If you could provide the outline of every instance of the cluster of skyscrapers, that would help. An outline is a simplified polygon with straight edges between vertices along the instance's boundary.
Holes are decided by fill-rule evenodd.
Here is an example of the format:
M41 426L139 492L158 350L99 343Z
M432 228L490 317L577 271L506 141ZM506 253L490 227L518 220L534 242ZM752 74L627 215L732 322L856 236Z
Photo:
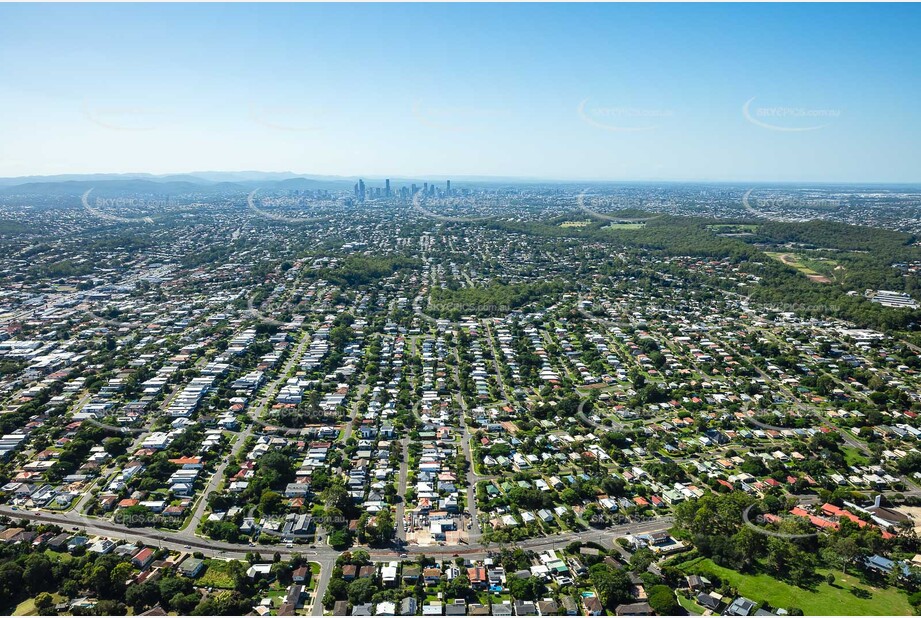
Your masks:
M420 192L420 188L414 182L410 187L402 186L397 192L392 191L390 179L385 179L385 187L367 187L363 179L359 179L354 186L354 199L360 203L369 199L373 200L390 199L397 196L402 200L408 200ZM447 179L445 189L439 189L435 184L423 183L420 194L425 197L449 197L453 195L450 180Z

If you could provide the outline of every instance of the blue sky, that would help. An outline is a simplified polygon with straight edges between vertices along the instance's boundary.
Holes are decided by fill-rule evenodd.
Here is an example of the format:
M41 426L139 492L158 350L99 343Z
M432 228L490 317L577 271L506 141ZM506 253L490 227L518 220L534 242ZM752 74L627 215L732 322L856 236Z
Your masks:
M481 5L215 5L103 5L0 5L0 176L95 172L186 172L196 170L254 170L362 176L510 176L552 179L921 182L921 71L921 7L914 5Z

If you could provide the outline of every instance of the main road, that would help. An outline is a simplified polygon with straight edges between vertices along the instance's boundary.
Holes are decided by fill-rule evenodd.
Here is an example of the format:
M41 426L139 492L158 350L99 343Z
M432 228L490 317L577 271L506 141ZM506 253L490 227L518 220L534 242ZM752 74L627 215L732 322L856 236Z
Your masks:
M145 527L130 528L120 524L86 516L65 515L17 509L7 506L0 506L0 514L14 519L56 524L70 530L84 529L105 537L181 552L194 550L208 557L241 559L251 552L277 552L286 560L297 554L320 565L321 572L313 604L312 615L323 615L322 601L336 560L341 552L325 545L314 548L295 551L283 544L260 544L254 547L198 538L191 527L184 530L167 532ZM590 529L580 532L530 539L516 543L517 547L537 551L549 549L574 541L592 542L611 545L616 538L629 534L648 534L669 529L673 522L671 517L663 517L640 522L614 526L604 529ZM390 549L374 549L369 551L372 559L379 562L398 560L401 554L452 557L456 555L472 559L484 558L490 552L485 545L472 541L466 545L428 547L408 546Z

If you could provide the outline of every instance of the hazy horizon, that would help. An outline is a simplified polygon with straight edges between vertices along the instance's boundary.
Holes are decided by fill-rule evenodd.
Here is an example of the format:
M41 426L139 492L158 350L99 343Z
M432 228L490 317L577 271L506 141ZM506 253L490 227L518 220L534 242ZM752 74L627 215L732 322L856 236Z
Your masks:
M0 176L0 181L29 179L34 182L45 180L53 182L71 178L130 177L162 179L166 178L191 177L207 180L203 175L263 175L267 177L318 179L334 182L353 183L360 179L367 181L418 182L422 181L443 182L447 180L460 183L476 182L487 183L541 183L565 185L582 183L599 184L651 184L658 183L671 184L752 185L855 186L921 186L921 180L892 181L862 180L833 181L819 180L759 180L743 179L731 180L703 178L698 179L670 178L573 178L484 175L420 174L397 173L391 175L369 174L320 174L309 172L293 172L289 170L222 170L214 169L155 173L140 171L117 172L101 171L77 173L28 174L12 176Z

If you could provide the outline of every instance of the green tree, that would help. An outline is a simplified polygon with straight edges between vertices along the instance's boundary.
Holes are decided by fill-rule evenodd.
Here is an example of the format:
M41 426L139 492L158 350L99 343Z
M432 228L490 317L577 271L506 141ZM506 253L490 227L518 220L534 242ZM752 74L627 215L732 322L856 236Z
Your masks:
M280 513L282 506L282 502L283 496L277 492L268 489L262 492L260 503L260 511L264 514L270 515Z
M14 562L6 562L0 566L0 597L7 599L15 599L22 595L23 579L23 568L18 564Z
M160 593L159 589L155 583L150 581L146 581L142 583L128 587L125 593L125 600L127 604L135 609L135 615L141 612L137 610L143 610L156 604L160 598Z
M648 592L648 603L658 615L664 616L667 615L677 615L683 613L673 590L667 586L663 585L655 585L650 588Z
M347 530L339 529L330 533L327 538L330 545L335 549L342 549L346 548L351 544L352 540L351 536Z
M377 516L374 525L374 529L376 541L380 544L386 544L394 538L395 532L395 526L392 513L389 508L384 508Z
M830 552L836 555L840 561L842 570L846 573L849 565L856 562L862 555L863 551L853 537L848 536L839 538L830 544L828 548Z
M114 600L103 599L98 601L94 609L94 614L105 616L122 616L127 614L127 608L125 604Z
M651 564L655 562L655 556L651 550L647 548L641 548L632 555L630 559L630 564L633 569L638 572L646 571Z
M599 599L605 607L612 610L622 603L630 599L631 583L629 578L625 572L600 562L590 568L590 578L592 583L599 595Z
M178 594L190 592L192 587L191 581L187 579L173 576L169 576L159 579L158 586L161 600L170 600Z
M44 613L54 605L54 601L52 595L46 592L42 592L37 595L34 600L35 607L39 612Z
M375 583L371 578L360 578L353 581L349 584L347 593L349 602L353 605L369 602L374 594L377 590Z
M452 599L467 598L472 591L468 577L465 573L462 573L446 584L445 585L445 597L448 599Z
M180 593L173 596L170 600L169 606L181 615L186 615L193 611L193 610L200 601L200 596L194 592L184 594Z
M25 568L22 576L22 580L28 590L32 594L52 589L54 586L54 581L52 575L52 564L43 554L31 554L26 561Z
M517 578L511 579L508 583L509 591L515 599L527 600L534 601L540 598L546 589L544 582L535 577L530 577L526 578Z
M129 562L121 562L112 569L110 575L110 596L117 597L121 597L124 593L127 582L131 577L133 573L133 568Z

